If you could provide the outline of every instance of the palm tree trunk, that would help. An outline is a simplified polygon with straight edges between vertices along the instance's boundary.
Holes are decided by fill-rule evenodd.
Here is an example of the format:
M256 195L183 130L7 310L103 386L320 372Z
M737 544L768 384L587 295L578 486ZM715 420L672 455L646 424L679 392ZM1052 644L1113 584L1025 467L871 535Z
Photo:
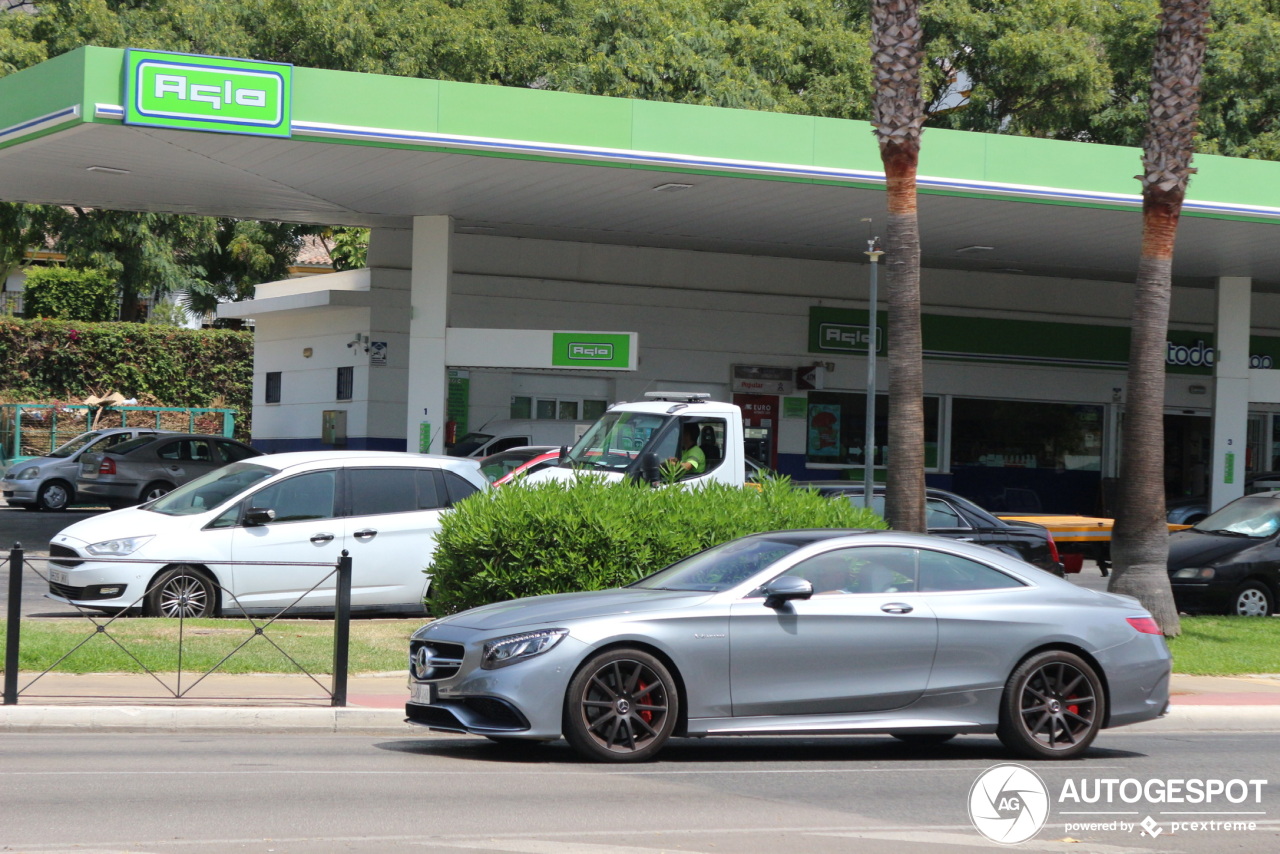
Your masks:
M876 89L873 121L886 174L888 211L885 260L888 297L888 330L889 398L886 518L896 530L925 532L925 514L923 374L920 317L920 241L917 212L916 179L924 110L920 95L921 29L917 0L872 0L873 67Z
M1163 471L1163 421L1166 341L1171 293L1171 270L1176 231L1189 177L1199 103L1209 0L1162 0L1161 21L1154 52L1151 96L1143 155L1143 234L1142 253L1135 290L1122 451L1119 504L1111 542L1115 571L1108 589L1136 596L1154 617L1167 637L1180 634L1180 624L1167 576L1168 530L1165 518Z

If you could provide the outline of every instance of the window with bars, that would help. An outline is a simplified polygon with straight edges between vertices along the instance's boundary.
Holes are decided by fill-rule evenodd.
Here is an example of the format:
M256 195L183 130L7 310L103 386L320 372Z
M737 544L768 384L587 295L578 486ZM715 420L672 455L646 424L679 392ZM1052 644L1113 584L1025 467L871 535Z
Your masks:
M354 367L350 366L346 366L337 368L337 384L336 399L340 401L353 399L354 373Z
M282 381L282 372L267 372L265 386L265 403L277 403L281 402Z

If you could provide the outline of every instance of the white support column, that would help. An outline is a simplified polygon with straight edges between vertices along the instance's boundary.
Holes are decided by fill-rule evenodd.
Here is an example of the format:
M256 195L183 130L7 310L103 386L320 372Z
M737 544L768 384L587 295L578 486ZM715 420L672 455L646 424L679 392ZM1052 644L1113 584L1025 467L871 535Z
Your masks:
M1211 510L1217 510L1230 501L1243 495L1245 475L1249 397L1249 337L1251 325L1251 279L1246 277L1223 277L1218 279L1216 291L1216 356L1214 364L1214 387L1211 473L1209 503Z
M446 418L447 381L445 359L446 330L448 323L448 300L451 282L451 255L452 219L446 216L415 217L413 224L409 338L409 363L407 397L407 451L443 453L443 431ZM430 449L420 446L423 423L430 424Z

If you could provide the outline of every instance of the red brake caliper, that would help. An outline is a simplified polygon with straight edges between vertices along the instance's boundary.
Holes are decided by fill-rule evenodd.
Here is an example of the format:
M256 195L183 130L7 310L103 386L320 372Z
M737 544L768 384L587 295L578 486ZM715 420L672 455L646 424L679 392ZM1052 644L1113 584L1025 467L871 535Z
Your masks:
M644 710L639 713L639 715L646 724L652 724L653 718L653 712L650 710ZM639 681L638 686L637 693L642 693L648 687L643 681Z

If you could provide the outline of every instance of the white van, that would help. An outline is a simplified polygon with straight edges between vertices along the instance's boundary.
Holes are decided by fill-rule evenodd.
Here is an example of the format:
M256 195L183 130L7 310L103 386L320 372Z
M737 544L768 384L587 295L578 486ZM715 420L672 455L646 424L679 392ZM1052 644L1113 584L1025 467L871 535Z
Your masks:
M531 445L572 446L585 432L592 423L564 420L495 420L488 422L479 429L468 433L446 448L447 455L465 457L481 457L518 447Z

